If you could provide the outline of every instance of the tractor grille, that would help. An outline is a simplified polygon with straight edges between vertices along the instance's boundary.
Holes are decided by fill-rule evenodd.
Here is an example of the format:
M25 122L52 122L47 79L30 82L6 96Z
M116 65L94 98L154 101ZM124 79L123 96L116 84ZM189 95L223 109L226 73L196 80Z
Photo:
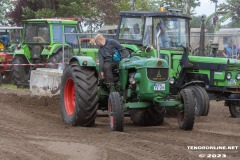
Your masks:
M147 73L148 79L149 79L153 81L166 81L168 78L168 69L166 68L149 68L147 69Z

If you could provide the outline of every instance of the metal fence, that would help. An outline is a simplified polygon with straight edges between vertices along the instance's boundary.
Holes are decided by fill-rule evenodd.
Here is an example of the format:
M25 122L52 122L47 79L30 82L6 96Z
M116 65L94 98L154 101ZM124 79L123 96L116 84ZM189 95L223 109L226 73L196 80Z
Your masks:
M234 44L236 48L239 48L239 53L240 51L240 35L239 33L235 34L208 34L210 33L205 34L204 53L200 53L199 50L200 38L200 34L198 33L191 33L190 41L191 49L193 55L202 56L208 56L212 55L212 44L218 43L218 50L216 56L219 57L223 57L223 52L224 48L228 43L230 39L233 40ZM97 52L98 46L92 45L89 41L94 38L98 33L94 33L90 34L86 33L64 33L62 39L63 44L61 45L65 46L65 42L69 45L71 49L66 48L63 47L63 62L65 62L70 59L73 54L72 53L80 55L81 54L87 53L89 50L86 49L97 49L91 54L96 54L97 57ZM115 39L115 34L104 34L103 33L104 37L108 38Z
M190 41L191 48L194 55L203 55L208 56L212 54L212 46L216 44L218 44L218 48L217 55L215 56L219 57L223 57L223 53L224 49L229 43L230 40L232 40L236 48L239 49L239 53L240 51L240 34L211 34L207 33L209 34L205 34L204 45L204 54L199 53L200 35L201 34L191 34Z

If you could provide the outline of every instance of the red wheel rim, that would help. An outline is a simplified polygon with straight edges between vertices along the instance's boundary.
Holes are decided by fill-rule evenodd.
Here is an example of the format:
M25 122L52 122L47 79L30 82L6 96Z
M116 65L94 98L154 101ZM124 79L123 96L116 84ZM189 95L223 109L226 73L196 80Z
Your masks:
M110 125L113 126L114 120L112 108L112 103L110 101L109 108L109 115Z
M74 83L72 78L68 78L65 85L64 93L64 97L65 109L68 115L71 116L73 114L75 107L75 88Z

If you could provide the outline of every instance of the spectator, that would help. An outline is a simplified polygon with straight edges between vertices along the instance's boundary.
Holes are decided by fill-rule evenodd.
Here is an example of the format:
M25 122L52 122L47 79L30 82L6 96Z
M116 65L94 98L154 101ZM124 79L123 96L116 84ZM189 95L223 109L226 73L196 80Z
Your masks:
M223 56L227 58L231 58L238 59L239 57L238 50L232 39L230 39L229 42L224 49L223 54Z
M136 40L141 40L142 38L142 36L140 32L140 27L138 23L136 23L135 25L134 23L133 29L134 33L133 34L133 39Z
M160 20L155 27L154 34L154 39L156 39L157 34L160 29L161 31L160 37L160 41L159 44L160 42L160 47L170 47L169 40L166 30L166 29L162 21L163 20Z

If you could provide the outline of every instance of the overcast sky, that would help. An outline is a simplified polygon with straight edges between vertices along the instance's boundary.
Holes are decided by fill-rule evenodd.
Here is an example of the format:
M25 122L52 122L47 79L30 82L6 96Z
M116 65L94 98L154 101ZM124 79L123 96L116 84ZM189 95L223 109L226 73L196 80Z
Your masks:
M202 15L204 14L208 16L209 15L213 13L214 11L215 13L215 3L214 3L209 0L200 0L201 4L201 6L196 8L195 11L196 14L198 15ZM225 0L218 0L218 4L224 3L227 1Z

